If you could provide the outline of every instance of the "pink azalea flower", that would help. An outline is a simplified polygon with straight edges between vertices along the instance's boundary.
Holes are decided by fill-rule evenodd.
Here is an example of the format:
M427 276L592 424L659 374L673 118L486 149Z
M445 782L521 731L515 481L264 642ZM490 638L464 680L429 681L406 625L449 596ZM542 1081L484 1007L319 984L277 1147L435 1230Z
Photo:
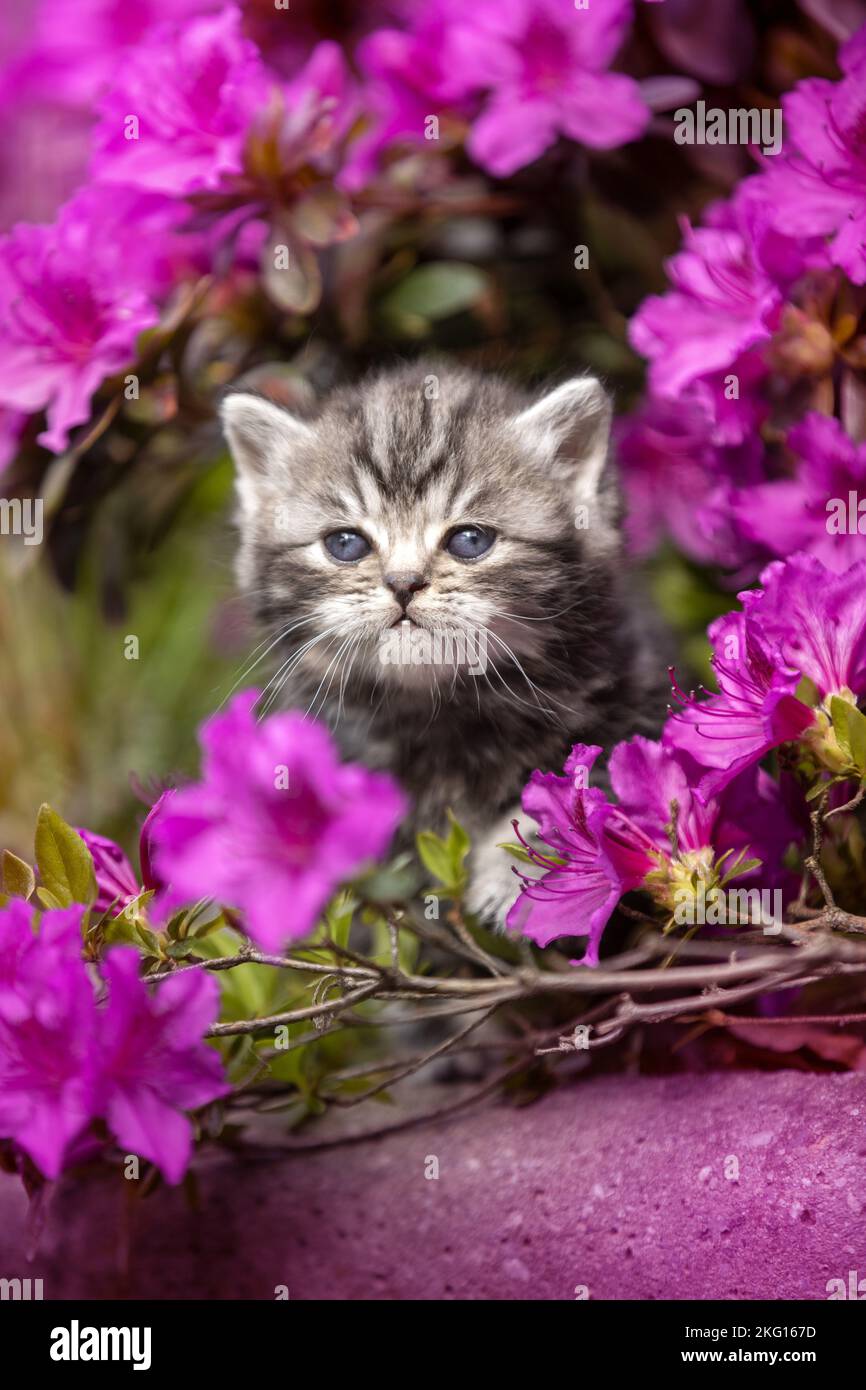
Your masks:
M174 793L174 788L167 788L160 795L151 807L141 827L139 838L139 855L142 887L148 891L158 891L164 887L153 862L153 831Z
M575 745L565 765L565 777L534 771L523 793L523 809L539 826L540 838L552 854L525 846L533 865L544 873L535 879L519 875L524 889L508 913L507 925L544 947L559 936L588 936L587 947L580 964L597 965L600 937L622 894L636 888L656 865L651 842L639 833L629 836L619 818L610 838L605 835L607 823L618 814L600 790L585 787L586 778L602 750L597 746Z
M423 140L426 117L449 111L473 122L467 148L474 161L501 178L534 161L562 135L594 148L611 148L640 137L650 121L650 112L634 79L607 71L626 35L631 20L631 0L597 0L585 10L576 10L571 0L484 0L470 7L448 0L431 11L422 9L408 30L378 30L359 46L359 60L369 80L368 92L378 117L374 131L356 150L352 171L367 170L373 156L396 139Z
M866 497L866 444L855 444L838 420L813 412L788 432L786 443L796 461L796 476L735 490L729 506L738 534L762 548L766 555L781 558L800 550L816 555L829 570L842 571L866 554L866 519L858 513L859 502Z
M109 952L102 969L109 988L108 1001L100 1016L100 1105L120 1146L157 1164L169 1184L179 1182L187 1168L192 1146L192 1127L183 1112L209 1103L229 1091L219 1055L202 1041L202 1034L215 1021L220 1003L217 981L200 970L185 972L167 980L151 992L139 976L140 958L135 948L119 947Z
M259 692L249 690L236 697L225 712L206 721L199 736L204 750L203 782L176 791L151 827L156 870L170 886L161 901L164 910L209 896L244 912L248 934L266 950L277 950L288 940L305 936L339 884L365 864L385 852L405 808L405 799L390 778L351 764L340 764L335 746L325 729L295 713L278 714L257 725L253 712Z
M115 906L117 914L121 913L127 904L139 895L141 890L131 863L121 848L108 838L79 827L78 832L90 851L93 860L97 889L97 897L93 905L94 911L98 914L106 912L110 907Z
M177 196L219 188L227 177L241 174L248 130L254 115L268 104L273 85L255 45L242 36L242 12L233 4L220 11L180 23L161 25L152 30L121 67L118 84L102 101L92 170L98 179ZM130 115L137 121L137 129L129 124Z
M106 377L119 371L133 359L138 335L155 323L159 314L142 282L155 273L155 247L149 248L145 237L142 256L130 256L117 235L122 211L131 212L127 200L115 198L112 208L99 191L87 190L65 206L54 226L20 224L0 241L0 405L10 411L30 413L47 408L47 427L38 441L57 453L65 449L70 429L89 418L91 397ZM142 208L139 235L148 232L151 209Z
M762 886L779 881L778 860L799 829L783 808L777 784L753 767L718 799L704 802L695 793L700 770L688 755L638 736L614 748L609 761L610 780L617 803L584 783L601 749L576 744L566 764L566 777L534 773L524 793L524 810L538 823L540 838L552 854L526 847L540 878L522 877L523 890L509 913L508 924L542 946L561 936L588 936L585 954L576 964L598 965L601 936L622 895L640 887L668 908L675 888L697 870L709 879L724 856L742 851L761 859ZM754 868L742 877L754 877Z
M98 1111L98 1058L94 993L80 954L81 907L44 913L38 936L32 931L33 908L15 899L0 915L0 1135L15 1141L49 1179L58 1177L68 1152Z
M169 789L163 792L151 808L142 826L139 838L140 881L123 849L109 838L79 827L78 831L92 855L98 895L94 905L94 912L103 913L114 905L116 915L120 915L128 903L146 891L154 891L162 886L154 872L151 860L151 829L173 791Z
M745 498L765 479L761 441L752 435L738 445L725 447L713 444L713 417L693 401L678 402L651 396L633 414L622 418L617 425L617 454L628 504L626 527L631 550L638 555L646 554L664 533L670 536L681 550L700 563L716 564L729 569L750 563L756 554L765 559L765 552L752 541L747 532L732 519L730 502L738 484Z
M603 0L578 11L569 0L511 0L503 5L497 0L477 26L456 26L444 60L467 88L487 89L489 94L468 140L468 152L483 168L502 178L536 159L562 135L591 148L610 149L640 137L649 123L650 112L634 79L608 70L629 29L632 13L631 0Z
M774 222L790 236L808 237L818 235L830 237L829 250L832 263L841 267L855 284L866 284L866 24L839 51L839 62L844 75L838 84L815 77L802 82L782 100L787 135L783 154L767 162L767 172L762 176L767 205Z
M707 213L703 228L683 222L684 246L666 265L672 288L662 296L649 296L630 323L630 339L636 350L649 359L649 381L652 392L663 399L695 402L713 418L713 442L720 445L739 444L754 432L769 410L758 392L769 372L761 354L780 324L783 306L800 276L807 270L825 263L824 251L816 240L795 241L773 227L759 177L742 183L731 201L714 205ZM737 378L736 395L726 390L730 376Z
M817 557L798 553L787 562L773 562L761 575L762 588L739 595L745 612L720 619L711 628L720 691L701 702L677 692L683 707L669 722L663 739L667 746L686 751L708 770L700 780L697 793L705 799L716 795L737 772L760 760L770 749L820 729L819 713L794 695L803 675L813 683L824 706L836 694L848 699L866 696L866 559L839 573L832 572Z
M701 778L697 793L705 799L716 795L744 769L758 762L769 750L785 742L794 741L815 721L814 712L794 696L801 679L800 670L788 665L779 649L769 643L754 608L744 613L733 613L718 619L708 628L714 651L712 659L720 693L700 702L673 687L681 708L668 723L664 737L666 746L688 752L698 764L713 769Z
M56 1178L66 1164L88 1151L88 1130L94 1119L104 1115L121 1145L159 1165L168 1181L177 1183L188 1165L192 1128L181 1110L194 1109L228 1092L219 1056L202 1042L202 1034L215 1021L220 993L216 981L198 970L180 974L150 993L139 976L140 954L132 947L110 951L103 968L109 991L107 1004L100 1006L81 954L81 907L44 912L35 932L33 907L15 899L0 914L0 1138L14 1141L47 1177Z
M58 23L58 10L53 0L34 0L31 19L21 35L9 79L17 85L73 105L89 108L127 53L140 45L154 25L214 9L215 0L137 0L133 5L126 0L64 0L62 22Z
M832 572L816 557L799 553L786 562L772 562L761 575L762 590L740 596L748 613L755 613L765 638L775 643L785 659L813 682L823 700L846 689L858 697L866 696L866 559L857 562L842 573Z
M235 5L178 26L159 26L123 68L119 82L102 104L92 171L103 184L141 189L175 200L176 213L197 230L207 259L228 243L237 262L262 251L270 238L264 282L281 307L308 312L318 300L321 285L315 250L353 236L359 227L343 194L334 187L359 109L357 89L339 45L328 41L316 45L302 69L284 85L265 66L257 47L242 35L242 14ZM273 244L286 245L292 276L269 275ZM130 131L130 112L138 124Z

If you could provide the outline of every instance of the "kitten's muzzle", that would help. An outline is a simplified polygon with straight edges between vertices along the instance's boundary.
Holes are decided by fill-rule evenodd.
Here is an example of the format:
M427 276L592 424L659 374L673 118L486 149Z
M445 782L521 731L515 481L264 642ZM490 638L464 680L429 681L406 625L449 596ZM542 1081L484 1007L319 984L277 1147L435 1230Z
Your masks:
M413 572L400 572L384 575L384 583L392 592L400 605L404 614L415 594L428 587L428 582L421 573Z

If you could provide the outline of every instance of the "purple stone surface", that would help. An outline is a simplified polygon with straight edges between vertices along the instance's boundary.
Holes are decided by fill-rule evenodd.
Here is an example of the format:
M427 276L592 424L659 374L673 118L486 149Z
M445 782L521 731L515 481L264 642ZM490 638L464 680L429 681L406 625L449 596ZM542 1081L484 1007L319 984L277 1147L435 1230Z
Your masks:
M180 1189L158 1191L140 1203L129 1241L128 1272L122 1273L127 1182L114 1173L65 1182L56 1194L38 1255L31 1265L24 1257L25 1204L17 1180L0 1177L0 1276L43 1277L45 1297L271 1299L285 1285L290 1299L575 1299L583 1286L591 1299L826 1299L830 1279L866 1278L866 1076L788 1072L685 1075L667 1078L603 1077L564 1087L536 1104L516 1109L497 1104L378 1139L298 1155L260 1149L232 1155L212 1150L197 1161L198 1206ZM392 1114L382 1107L372 1117L379 1125Z

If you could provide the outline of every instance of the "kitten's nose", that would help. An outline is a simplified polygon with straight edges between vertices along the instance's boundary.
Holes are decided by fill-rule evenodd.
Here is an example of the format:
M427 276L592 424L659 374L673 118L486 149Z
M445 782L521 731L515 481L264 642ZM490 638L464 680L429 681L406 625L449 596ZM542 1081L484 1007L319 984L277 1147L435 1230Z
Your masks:
M414 595L428 585L422 574L414 572L400 572L384 575L385 584L394 594L401 607L405 612Z

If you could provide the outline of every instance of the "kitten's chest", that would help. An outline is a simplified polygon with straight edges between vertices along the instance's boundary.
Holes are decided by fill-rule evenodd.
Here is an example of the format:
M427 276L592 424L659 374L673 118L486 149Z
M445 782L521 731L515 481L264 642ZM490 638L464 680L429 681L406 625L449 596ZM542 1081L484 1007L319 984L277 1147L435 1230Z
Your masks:
M412 835L419 829L444 829L449 808L469 828L487 823L500 806L518 797L524 772L507 753L495 731L477 727L467 730L460 722L443 719L427 725L423 730L396 716L387 724L373 729L340 722L334 732L345 756L394 775L412 802L405 830Z

